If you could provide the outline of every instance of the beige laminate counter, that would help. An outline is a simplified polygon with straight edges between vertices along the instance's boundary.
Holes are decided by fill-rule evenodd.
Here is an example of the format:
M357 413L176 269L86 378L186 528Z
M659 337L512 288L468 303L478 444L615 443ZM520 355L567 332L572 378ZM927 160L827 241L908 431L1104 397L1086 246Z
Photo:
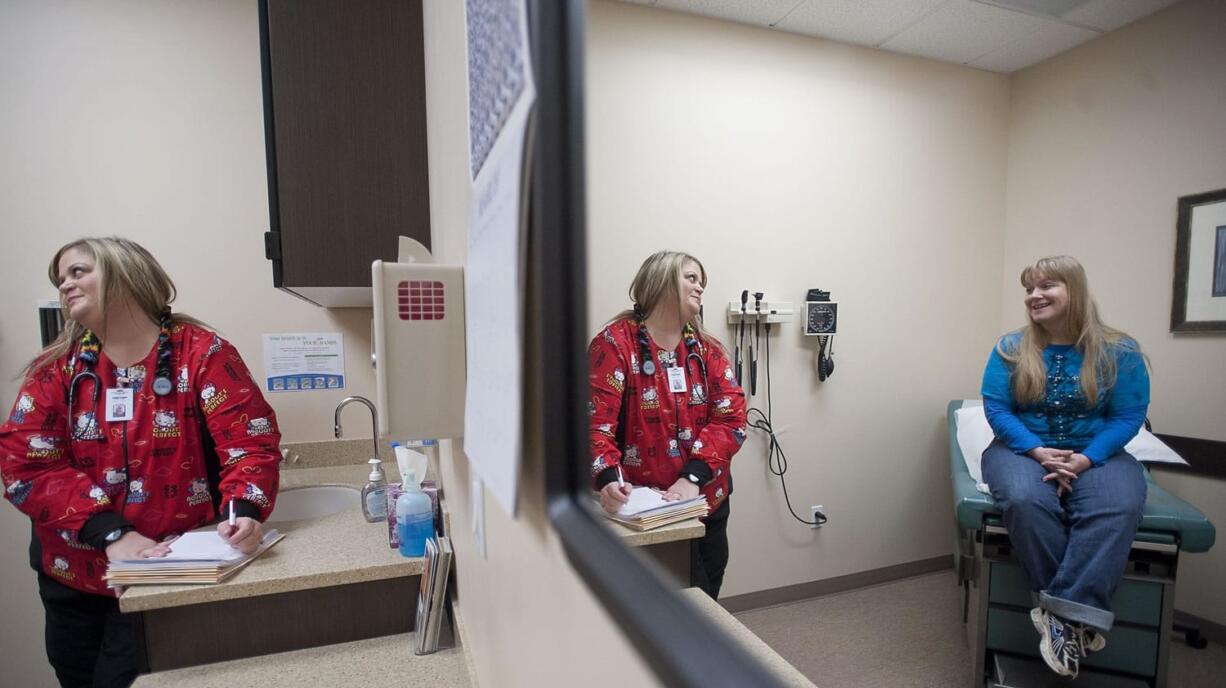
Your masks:
M389 677L389 667L395 667L395 681L408 685L427 685L433 688L466 688L472 685L471 667L462 645L429 655L417 656L412 653L413 634L399 634L371 639L143 675L134 683L134 688L219 688L240 685L259 685L271 688L311 685L377 685ZM679 591L711 624L724 630L750 654L760 660L781 684L798 688L815 688L814 684L697 587ZM464 639L462 621L457 610L457 638Z
M702 522L695 518L646 531L636 531L621 524L606 518L600 518L614 533L621 537L625 544L636 547L660 544L682 540L688 540L702 537L705 533L705 526Z
M316 519L276 525L287 537L225 583L214 585L161 585L135 586L125 591L118 601L123 612L137 612L401 577L421 575L422 558L405 558L388 546L386 525L365 522L358 505L352 509ZM313 468L289 468L281 471L281 491L320 485L344 485L361 489L369 469L360 464ZM638 532L602 518L629 546L647 546L702 537L705 527L696 518L645 532ZM400 479L395 466L385 466L389 483ZM444 507L444 522L449 520Z
M120 609L127 613L363 582L420 575L423 567L421 558L405 558L388 545L386 524L366 523L357 503L353 509L316 519L280 524L275 527L287 535L284 539L225 583L214 585L155 585L130 587L119 599ZM364 465L282 470L280 490L317 485L346 485L361 488L366 475ZM400 479L397 472L391 468L388 481Z
M778 654L774 650L700 589L691 587L681 591L682 596L694 605L702 616L714 626L726 632L752 656L759 660L778 681L784 685L800 688L816 688L814 684Z
M398 685L425 686L432 688L465 688L472 685L463 648L457 647L419 656L413 653L414 634L407 633L331 645L142 675L133 683L133 688L232 688L240 686L261 686L267 688L314 686L378 686L391 681Z

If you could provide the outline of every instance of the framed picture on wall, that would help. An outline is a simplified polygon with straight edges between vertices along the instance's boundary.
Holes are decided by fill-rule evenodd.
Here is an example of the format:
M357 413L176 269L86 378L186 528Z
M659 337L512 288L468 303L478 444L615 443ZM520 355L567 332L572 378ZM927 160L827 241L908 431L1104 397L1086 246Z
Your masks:
M1171 321L1171 332L1226 332L1226 188L1178 198L1178 204L1173 299Z

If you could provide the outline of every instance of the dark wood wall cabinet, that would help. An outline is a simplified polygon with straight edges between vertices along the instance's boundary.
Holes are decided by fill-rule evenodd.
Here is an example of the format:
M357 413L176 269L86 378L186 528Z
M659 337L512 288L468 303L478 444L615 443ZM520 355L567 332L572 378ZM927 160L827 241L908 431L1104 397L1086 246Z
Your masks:
M377 259L396 261L400 234L430 246L422 0L259 0L270 227L265 237L266 256L272 261L274 285L322 306L371 306L371 262Z

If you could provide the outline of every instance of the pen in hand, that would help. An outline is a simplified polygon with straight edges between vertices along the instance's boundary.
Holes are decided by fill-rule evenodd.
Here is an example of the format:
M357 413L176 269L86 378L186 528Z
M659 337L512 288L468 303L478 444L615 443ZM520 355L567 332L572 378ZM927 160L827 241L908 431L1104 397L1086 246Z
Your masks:
M608 513L613 514L618 512L622 505L627 503L630 491L629 486L625 483L623 473L620 465L615 466L617 482L615 487L611 481L603 486L599 492L601 505Z
M227 539L233 535L237 528L237 518L233 499L231 499L228 504L229 509L228 522L230 529L227 535Z

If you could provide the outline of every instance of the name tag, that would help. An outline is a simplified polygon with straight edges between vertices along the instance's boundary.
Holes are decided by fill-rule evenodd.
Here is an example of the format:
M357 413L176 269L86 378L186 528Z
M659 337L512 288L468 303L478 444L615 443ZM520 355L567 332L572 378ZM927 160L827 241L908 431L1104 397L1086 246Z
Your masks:
M133 419L133 390L129 388L108 388L106 392L105 402L106 410L105 418L108 422L121 421L127 421Z
M671 392L676 393L683 393L687 391L684 368L676 367L669 367L667 370L669 383Z

